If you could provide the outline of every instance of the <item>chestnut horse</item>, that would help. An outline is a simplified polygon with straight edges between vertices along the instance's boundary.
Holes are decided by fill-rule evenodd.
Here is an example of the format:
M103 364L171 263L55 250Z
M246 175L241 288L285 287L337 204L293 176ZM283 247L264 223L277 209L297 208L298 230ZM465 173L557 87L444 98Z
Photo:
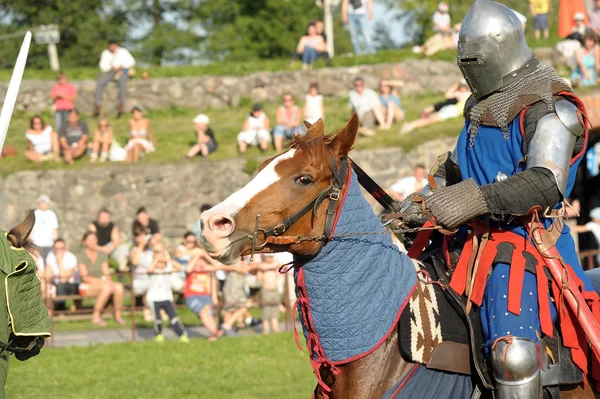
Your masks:
M335 323L353 322L330 311L314 300L326 301L337 296L328 288L337 287L338 281L344 280L342 288L353 290L342 293L352 299L364 294L364 287L374 283L368 277L380 276L381 288L376 285L371 294L373 299L395 304L388 293L380 296L385 280L396 278L394 285L398 286L404 298L411 293L416 283L416 273L413 261L391 246L391 237L384 232L380 224L369 234L368 229L378 220L361 195L354 195L354 208L346 207L345 197L358 192L356 187L348 188L357 181L348 167L348 153L353 147L359 125L355 114L345 127L335 135L325 136L322 120L310 125L306 136L295 138L288 151L264 162L255 178L243 188L201 215L201 244L214 259L226 264L234 263L239 257L257 253L291 252L296 260L294 265L299 303L298 308L318 383L314 391L315 397L346 398L382 398L403 397L442 398L471 397L473 384L469 376L427 369L422 365L405 361L400 355L397 322L403 303L394 310L383 331L362 323L361 328L370 328L363 335L378 334L376 343L335 358L337 346L327 344L323 326L335 328L327 324L327 319L334 319ZM346 239L355 241L339 250L340 240L333 239L331 234L342 221L348 226L355 222L357 233L348 233ZM396 266L387 270L381 259L363 259L370 254L368 244L377 245L377 253L393 254L393 258L385 258ZM573 398L595 397L588 385L581 384L562 395ZM320 286L312 284L321 272L325 277ZM339 269L339 259L343 259L342 274L330 274ZM324 287L325 296L317 297L315 293ZM353 331L353 327L349 324L340 331ZM318 262L320 269L307 271ZM360 301L353 301L349 311ZM368 301L371 297L360 296Z

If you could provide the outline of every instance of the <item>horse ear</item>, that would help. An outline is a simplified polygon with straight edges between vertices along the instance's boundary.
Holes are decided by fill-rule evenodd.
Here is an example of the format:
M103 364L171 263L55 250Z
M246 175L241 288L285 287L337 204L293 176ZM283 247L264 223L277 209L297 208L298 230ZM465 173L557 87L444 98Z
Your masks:
M308 124L308 129L306 135L308 137L314 138L321 137L324 133L324 125L323 121L320 119L318 121L313 124L309 124L308 122L305 122L305 125Z
M24 221L19 224L11 229L8 233L7 238L12 247L20 248L24 247L30 234L33 229L35 222L35 215L33 211L30 211Z
M359 121L357 115L353 113L353 115L345 127L345 128L338 132L330 144L329 147L333 155L337 158L341 158L347 155L352 148L356 139L357 134L359 126Z
M303 121L304 124L307 129L310 129L312 126L312 124L305 120L306 121Z

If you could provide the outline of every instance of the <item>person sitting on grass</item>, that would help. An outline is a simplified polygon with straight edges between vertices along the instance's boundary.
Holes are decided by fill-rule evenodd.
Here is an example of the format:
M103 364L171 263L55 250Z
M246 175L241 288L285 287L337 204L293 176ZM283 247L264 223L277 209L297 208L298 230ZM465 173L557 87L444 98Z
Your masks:
M204 157L217 150L217 145L213 131L209 126L209 117L203 114L199 114L192 120L195 125L196 144L190 148L186 155L188 158L192 158L199 154Z
M162 327L161 310L164 310L168 316L173 329L179 337L180 342L189 343L189 339L187 333L176 312L171 282L171 274L175 273L181 269L181 265L172 260L162 243L153 243L152 249L153 251L153 260L148 269L148 289L146 293L146 300L152 311L154 319L153 326L157 342L164 342L165 338L162 334Z
M398 123L404 121L405 115L398 93L396 89L404 87L405 83L403 81L395 80L382 80L380 83L380 94L379 98L381 103L383 106L384 114L387 126L391 126L394 122Z
M296 51L297 54L301 54L303 65L303 69L309 69L321 53L327 52L327 46L322 35L317 32L316 23L312 22L307 25L306 33L299 41Z
M292 94L286 93L283 97L283 105L278 108L276 115L276 125L273 132L274 144L277 154L282 151L284 140L289 140L293 138L294 134L300 133L302 124L301 118L302 118L301 108L294 104L294 98Z
M365 88L365 80L361 77L356 77L353 82L354 88L349 94L349 105L357 115L360 121L361 126L358 132L361 135L370 137L375 135L375 127L377 121L380 130L388 130L391 128L387 124L385 119L383 106L374 90Z
M25 134L29 147L24 153L25 157L32 162L37 163L52 159L59 163L59 146L57 133L53 131L52 126L46 125L41 117L37 115L30 120L30 127Z
M133 117L129 121L130 136L129 140L125 148L128 152L127 159L128 162L138 162L140 154L149 153L155 151L156 143L151 131L151 125L149 119L143 117L142 110L138 107L134 107L131 112Z
M85 155L87 151L87 143L89 136L88 126L85 122L80 120L80 116L77 109L69 111L67 123L64 124L61 129L59 135L59 146L65 160L68 164L73 164L75 159L77 159Z
M577 65L571 76L571 79L573 86L578 86L587 87L596 85L598 82L598 72L600 69L600 48L597 44L597 35L592 31L587 31L583 38L583 47L576 51L575 56Z
M191 258L186 267L186 278L184 292L187 307L199 317L205 327L209 330L210 334L209 341L215 341L223 335L223 331L218 330L213 311L214 306L218 305L217 286L216 279L213 272L217 269L213 266L213 261L202 248L196 247Z
M281 295L279 294L277 285L279 274L278 270L282 265L275 259L274 254L261 254L262 262L260 265L262 287L261 288L261 300L262 318L263 334L279 333L279 310L281 303Z
M403 134L409 133L415 129L420 128L451 119L460 117L463 113L464 107L467 100L471 94L470 90L465 81L461 81L452 91L448 97L456 99L456 103L443 106L437 111L419 119L411 122L406 122L402 127L400 133Z
M112 281L107 255L98 249L98 240L95 233L88 231L83 235L83 249L79 256L77 256L79 273L81 277L82 283L79 288L81 295L88 297L96 298L96 301L93 312L92 323L103 328L107 324L102 320L101 315L102 311L111 297L113 298L114 316L114 320L119 324L125 324L125 320L121 317L123 304L124 288L121 283Z
M259 146L262 151L266 151L271 140L270 129L270 123L269 119L263 110L261 104L255 104L244 124L243 130L237 135L239 153L245 153L249 145Z
M93 136L92 148L92 152L90 161L95 163L98 157L101 163L107 161L110 149L112 144L113 138L113 130L106 119L101 119L98 124L97 129L95 129Z

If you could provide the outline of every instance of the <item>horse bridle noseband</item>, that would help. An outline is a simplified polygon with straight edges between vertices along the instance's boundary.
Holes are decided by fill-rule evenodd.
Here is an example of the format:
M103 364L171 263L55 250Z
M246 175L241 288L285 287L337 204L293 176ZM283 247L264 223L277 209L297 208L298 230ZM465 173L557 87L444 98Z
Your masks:
M252 241L250 260L252 260L257 249L260 250L270 243L268 238L280 237L295 223L312 209L314 218L320 205L325 199L329 198L329 202L326 214L326 218L324 232L324 237L330 237L334 222L336 205L341 197L341 189L345 181L348 169L348 160L347 156L342 157L339 169L333 156L329 153L329 165L332 172L332 178L330 184L323 190L310 202L296 213L269 229L260 228L260 214L257 214L254 232L250 237ZM311 258L316 256L320 251L325 242L321 241L319 248L315 253L309 256ZM263 235L264 241L262 244L258 244L259 233Z

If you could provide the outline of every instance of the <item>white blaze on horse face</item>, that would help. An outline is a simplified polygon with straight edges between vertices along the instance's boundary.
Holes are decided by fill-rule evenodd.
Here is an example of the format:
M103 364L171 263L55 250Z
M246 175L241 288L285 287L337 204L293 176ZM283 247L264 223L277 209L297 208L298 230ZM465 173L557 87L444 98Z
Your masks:
M238 191L234 193L222 202L205 212L209 216L215 214L224 214L234 218L237 213L242 209L258 194L266 189L281 178L275 170L276 166L283 161L294 157L296 150L291 149L286 152L276 157L262 170L248 184Z

